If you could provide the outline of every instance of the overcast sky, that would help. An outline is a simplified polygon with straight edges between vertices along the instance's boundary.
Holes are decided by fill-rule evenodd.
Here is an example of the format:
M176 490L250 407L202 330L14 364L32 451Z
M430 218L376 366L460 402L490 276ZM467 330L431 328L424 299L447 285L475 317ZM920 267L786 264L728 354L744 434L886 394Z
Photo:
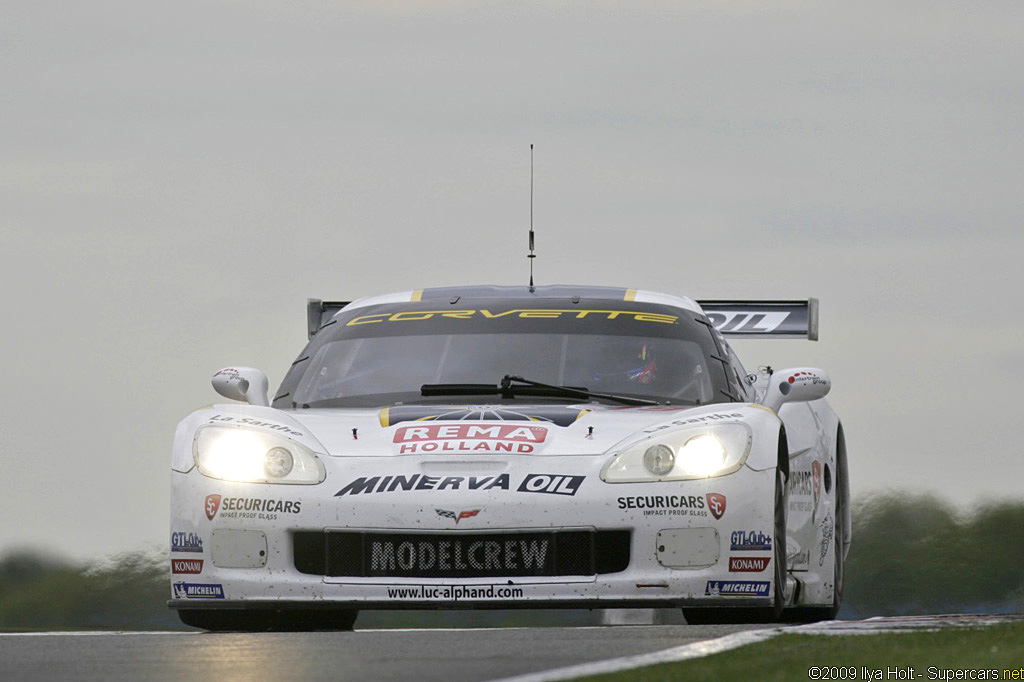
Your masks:
M704 298L820 298L822 341L747 341L735 345L748 366L820 365L833 375L831 402L846 426L854 495L890 489L934 492L967 509L988 498L1022 499L1024 426L1018 413L1024 370L1024 40L1024 5L1019 0L624 2L337 2L325 0L4 1L0 14L0 292L3 343L0 403L0 553L31 545L83 559L167 543L170 445L177 420L216 399L209 376L230 363L261 367L275 387L305 341L305 301L456 284L526 284L530 143L536 144L537 282L626 286Z

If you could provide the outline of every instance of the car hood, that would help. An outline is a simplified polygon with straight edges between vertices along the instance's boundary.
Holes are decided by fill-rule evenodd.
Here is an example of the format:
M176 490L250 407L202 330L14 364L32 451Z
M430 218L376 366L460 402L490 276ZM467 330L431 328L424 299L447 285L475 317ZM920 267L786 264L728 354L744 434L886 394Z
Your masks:
M246 405L215 405L208 409L204 422L269 430L301 442L316 451L333 456L470 455L510 454L544 456L603 454L619 443L647 436L669 425L694 425L741 418L745 405L733 404L693 407L613 406L593 404L559 405L509 405L452 404L448 405L404 405L381 408L323 408L284 410Z

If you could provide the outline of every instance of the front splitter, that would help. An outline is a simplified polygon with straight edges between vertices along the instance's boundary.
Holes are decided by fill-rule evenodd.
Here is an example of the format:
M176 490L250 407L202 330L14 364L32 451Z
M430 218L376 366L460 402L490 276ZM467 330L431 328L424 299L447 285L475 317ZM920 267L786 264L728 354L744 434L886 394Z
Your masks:
M311 600L307 601L287 600L196 600L171 599L166 603L170 609L233 610L294 610L298 609L349 610L452 610L563 609L657 608L681 608L685 607L716 608L747 607L771 607L772 599L729 598L711 601L706 600L644 599L575 600L485 601L419 601L415 600L395 601L339 601Z

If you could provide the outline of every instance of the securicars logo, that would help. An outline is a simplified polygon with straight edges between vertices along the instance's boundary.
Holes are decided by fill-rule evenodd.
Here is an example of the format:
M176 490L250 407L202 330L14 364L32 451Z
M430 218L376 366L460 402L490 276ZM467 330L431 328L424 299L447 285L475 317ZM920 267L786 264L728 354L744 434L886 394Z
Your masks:
M221 501L221 495L211 494L205 498L204 508L207 518L212 521L216 515L219 509Z
M396 430L393 441L399 454L422 454L459 452L533 454L546 439L549 430L545 427L501 424L443 423L401 427Z
M715 519L721 519L725 512L727 504L727 499L725 495L718 493L707 493L706 496L708 507Z
M277 518L277 513L296 514L301 512L301 501L260 498L224 498L220 495L208 495L205 501L204 507L207 518L212 521L220 510L222 518L258 518L272 520Z

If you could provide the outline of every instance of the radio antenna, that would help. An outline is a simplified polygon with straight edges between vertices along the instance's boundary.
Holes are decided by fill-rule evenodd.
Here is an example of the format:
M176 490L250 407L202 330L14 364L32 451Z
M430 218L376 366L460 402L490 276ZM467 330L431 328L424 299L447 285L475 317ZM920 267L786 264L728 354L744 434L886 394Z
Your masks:
M529 248L530 252L528 255L530 266L530 282L529 280L530 293L534 293L534 285L533 266L536 255L534 252L535 246L533 219L534 173L534 146L531 142L530 149L531 172L530 175L530 215Z

